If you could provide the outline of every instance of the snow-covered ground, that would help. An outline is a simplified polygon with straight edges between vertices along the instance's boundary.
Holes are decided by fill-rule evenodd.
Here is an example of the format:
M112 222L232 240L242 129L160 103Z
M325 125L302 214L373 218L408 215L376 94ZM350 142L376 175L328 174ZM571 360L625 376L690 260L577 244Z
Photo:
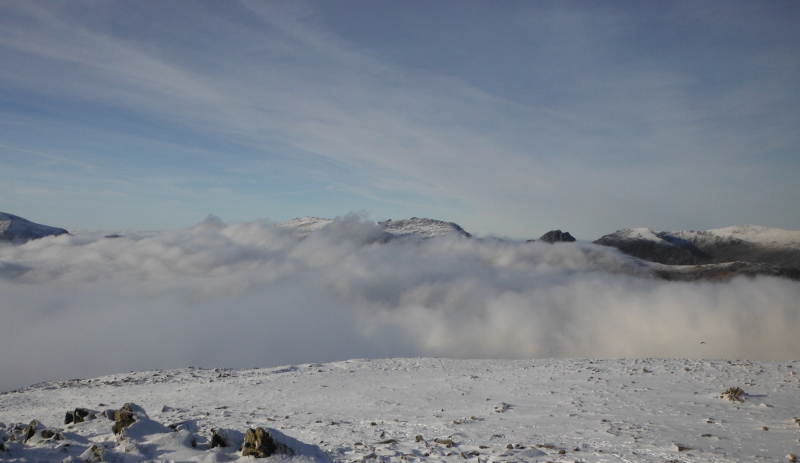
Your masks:
M6 442L0 459L11 461L76 461L96 444L106 461L233 461L246 459L237 448L247 428L269 428L275 439L297 449L294 459L304 461L379 462L429 461L532 462L705 462L786 461L800 453L800 383L797 373L800 362L762 362L667 359L453 360L430 358L376 359L246 370L197 369L165 370L111 375L94 379L47 383L0 395L0 434L7 440L17 426L17 442ZM149 417L118 440L111 430L113 423L101 413L129 402L141 406ZM40 432L23 445L18 436L34 418L64 438L42 439ZM65 413L79 407L91 409L98 419L64 426ZM213 429L228 438L233 447L208 449ZM738 386L745 392L742 403L721 397L725 391ZM283 454L270 459L280 461L293 459Z

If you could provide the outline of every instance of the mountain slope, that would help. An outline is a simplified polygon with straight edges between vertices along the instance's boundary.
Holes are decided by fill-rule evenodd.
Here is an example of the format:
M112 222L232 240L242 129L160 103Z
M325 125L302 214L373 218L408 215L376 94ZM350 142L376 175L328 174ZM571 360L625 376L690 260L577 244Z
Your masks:
M385 227L385 231L396 237L414 236L427 238L452 234L463 236L468 238L472 236L456 223L431 219L412 217L413 218L395 221L389 220L379 223Z
M409 219L397 220L388 220L384 222L377 222L376 225L382 227L387 239L400 238L429 238L453 234L468 237L472 236L456 223L432 219L413 217ZM302 238L315 231L323 229L331 224L335 220L313 217L304 217L295 219L279 224L278 227L295 230L297 236Z
M5 242L22 243L47 236L55 236L69 233L65 229L48 226L35 223L18 216L11 214L0 212L0 242Z
M189 369L123 373L92 379L45 383L0 395L0 434L5 442L0 457L5 461L86 461L81 456L93 457L92 446L108 461L252 461L237 449L244 431L261 426L296 451L295 455L276 455L264 461L304 461L463 462L573 461L702 462L779 461L798 451L800 405L796 372L800 362L763 362L672 359L620 359L455 360L422 358L344 361L340 362L247 370ZM130 402L138 405L139 428L123 432L121 441L110 431L114 422L102 413ZM64 425L65 412L85 407L95 420ZM28 442L22 443L24 429L33 418L41 422ZM214 433L224 436L231 446L210 448ZM727 389L742 388L741 394L723 397ZM43 437L44 428L62 437Z
M600 238L594 243L618 248L625 253L647 261L668 265L686 265L725 264L735 262L769 265L779 272L781 268L800 270L800 232L759 226L745 225L705 231L669 231L655 232L649 228L623 229Z

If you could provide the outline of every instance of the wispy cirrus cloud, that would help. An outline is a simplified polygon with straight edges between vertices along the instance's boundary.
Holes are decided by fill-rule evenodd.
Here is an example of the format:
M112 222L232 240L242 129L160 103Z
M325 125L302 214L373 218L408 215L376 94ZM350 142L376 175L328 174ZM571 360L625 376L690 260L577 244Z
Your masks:
M0 132L1 144L45 152L68 147L72 158L99 167L99 177L123 177L121 163L134 183L155 176L187 178L184 186L207 198L214 187L202 179L216 176L225 200L205 206L225 215L224 204L235 204L230 213L241 218L270 214L282 219L310 213L332 216L353 209L372 209L378 214L434 215L456 221L480 233L537 234L556 227L586 230L587 238L624 226L710 228L745 221L792 228L794 222L772 206L766 188L800 200L789 179L799 170L791 155L799 144L793 88L800 75L788 20L779 18L783 5L754 6L741 3L721 10L685 3L620 9L614 6L564 5L425 7L378 2L359 11L336 5L262 2L167 4L156 2L120 2L112 4L29 2L5 5L0 38L2 97L8 103L1 117L25 121L21 126ZM320 191L341 190L335 200L311 193L298 198L272 201L283 191ZM265 180L255 189L225 173L225 165ZM154 189L185 210L200 207L168 188ZM63 205L81 207L74 198Z

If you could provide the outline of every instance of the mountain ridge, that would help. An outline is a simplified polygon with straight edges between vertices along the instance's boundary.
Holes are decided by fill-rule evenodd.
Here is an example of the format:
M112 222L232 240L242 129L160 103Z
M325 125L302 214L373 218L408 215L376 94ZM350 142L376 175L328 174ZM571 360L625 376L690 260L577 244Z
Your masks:
M56 236L64 234L68 234L68 231L62 228L53 227L36 223L12 214L0 212L0 242L24 243L33 239L37 239L47 236Z
M755 276L761 275L785 277L800 280L800 231L795 231L757 225L739 225L702 231L655 231L649 228L625 228L597 239L592 244L613 248L640 261L659 278L686 281L716 279L728 279L738 275ZM380 229L377 241L428 239L445 236L457 236L470 239L475 237L456 223L426 218L413 217L408 219L373 222ZM34 239L65 234L67 230L34 223L18 216L0 212L0 242L21 244ZM315 217L301 217L277 224L279 228L290 230L300 239L330 226L338 220ZM552 229L537 240L526 241L548 243L561 242L569 244L575 240L568 232Z

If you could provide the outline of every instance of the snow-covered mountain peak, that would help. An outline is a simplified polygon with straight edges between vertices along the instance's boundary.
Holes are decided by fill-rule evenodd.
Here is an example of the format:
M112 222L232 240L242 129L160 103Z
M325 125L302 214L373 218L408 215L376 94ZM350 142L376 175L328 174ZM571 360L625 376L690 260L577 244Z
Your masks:
M432 219L413 217L409 219L389 220L375 224L384 227L384 231L393 237L414 237L427 238L454 233L466 237L472 236L456 223ZM304 237L314 231L323 229L335 220L315 217L305 217L294 219L277 225L283 228L295 230L299 237Z
M21 217L11 214L0 212L0 242L6 242L23 243L33 239L41 238L46 236L68 234L67 230L60 228L52 227L35 223Z
M412 217L413 218L394 221L388 220L382 223L385 227L385 231L395 236L406 236L411 235L425 237L441 236L453 233L466 237L472 236L464 230L458 224L432 219Z
M613 234L615 236L621 239L642 239L650 241L658 242L662 242L664 240L656 234L652 229L643 227L642 228L624 229L619 230Z

